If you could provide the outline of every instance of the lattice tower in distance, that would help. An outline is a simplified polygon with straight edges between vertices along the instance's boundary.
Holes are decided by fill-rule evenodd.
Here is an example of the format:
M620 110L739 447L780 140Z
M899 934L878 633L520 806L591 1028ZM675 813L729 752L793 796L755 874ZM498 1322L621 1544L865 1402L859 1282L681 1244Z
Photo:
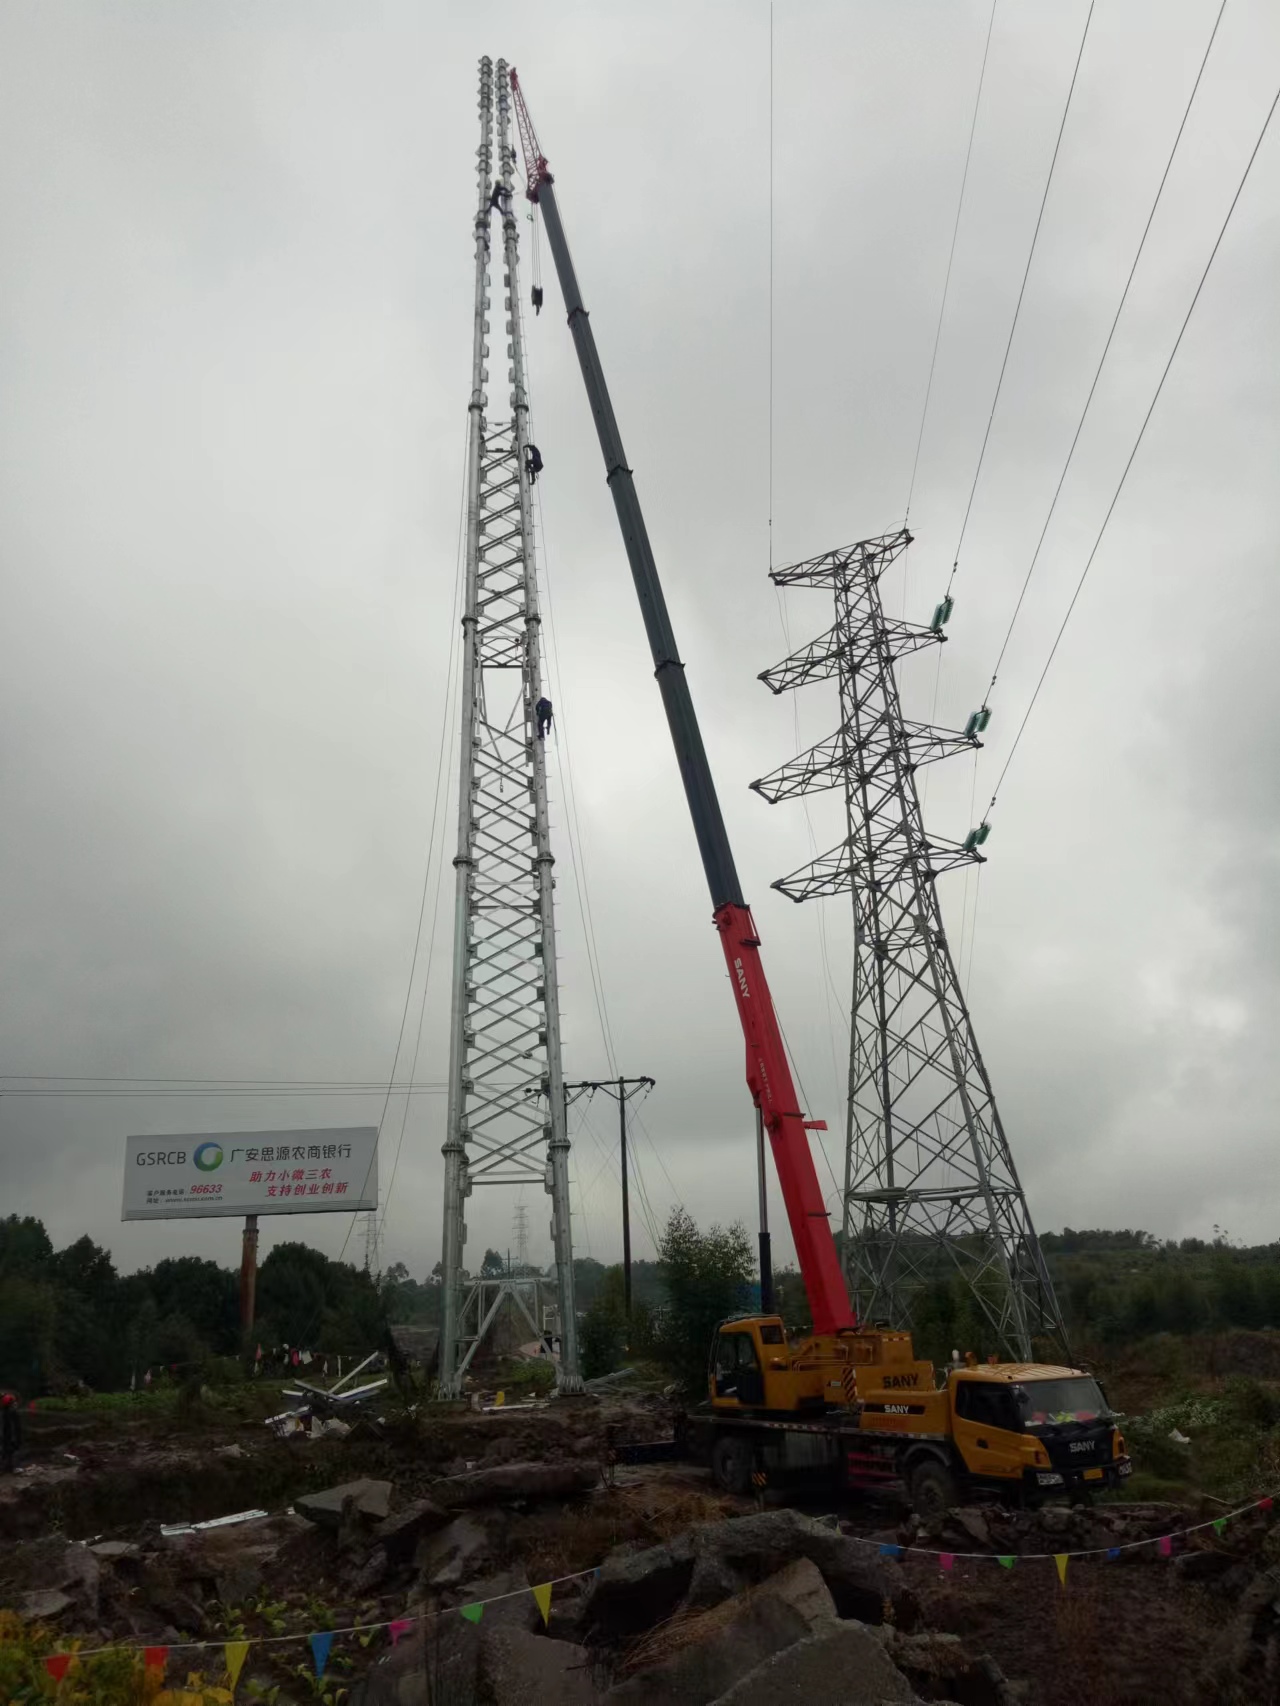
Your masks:
M885 616L880 579L912 542L905 528L770 573L777 586L818 588L834 596L836 622L824 635L760 677L775 694L832 678L837 682L842 722L836 733L752 785L771 804L820 790L843 790L847 834L836 848L772 885L795 901L852 893L855 937L843 1222L846 1272L855 1306L863 1320L919 1327L922 1314L959 1273L994 1345L1011 1358L1069 1354L1063 1321L999 1114L943 924L936 889L937 875L983 860L974 833L959 844L925 833L916 780L922 766L981 746L974 718L966 731L949 731L904 718L895 674L898 659L942 642L946 610L940 606L931 626L919 626Z
M522 339L508 69L485 58L480 66L473 347L468 460L460 777L448 1106L444 1180L440 1386L442 1397L460 1396L467 1368L504 1303L529 1319L535 1338L544 1333L515 1282L464 1282L465 1203L475 1185L537 1185L550 1195L560 1341L559 1390L581 1391L574 1306L568 1170L544 740L535 733L535 707L543 692L530 478L527 469L529 403ZM487 392L491 301L490 227L497 221L502 243L502 310L510 408L504 419L491 419ZM499 208L490 204L495 177L505 189Z

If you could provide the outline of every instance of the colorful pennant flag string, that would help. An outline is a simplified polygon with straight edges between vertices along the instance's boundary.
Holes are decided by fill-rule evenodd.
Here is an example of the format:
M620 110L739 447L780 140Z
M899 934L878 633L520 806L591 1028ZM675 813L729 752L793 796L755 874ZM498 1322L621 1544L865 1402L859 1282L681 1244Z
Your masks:
M308 1640L318 1677L324 1674L334 1639L347 1634L369 1635L385 1629L393 1647L414 1628L419 1618L402 1616L379 1624L357 1624L346 1628L226 1641L193 1641L142 1647L143 1669L163 1677L171 1651L221 1649L233 1693L251 1646L270 1646ZM996 1554L993 1560L1009 1572L1019 1563L1052 1557L1064 1588L1070 1560L1101 1558L1114 1563L1125 1553L1153 1548L1165 1559L1173 1554L1173 1541L1210 1528L1220 1538L1231 1521L1254 1512L1269 1513L1274 1509L1275 1496L1266 1496L1238 1509L1172 1533L1107 1547L1053 1554ZM421 1614L424 1621L458 1614L474 1625L481 1621L486 1605L530 1592L546 1626L554 1587L569 1581L600 1578L602 1568L598 1566L450 1609ZM853 1543L876 1548L882 1557L933 1557L941 1573L953 1573L957 1558L993 1561L992 1553L959 1553L904 1546L860 1536L847 1536ZM140 1652L132 1644L113 1644L44 1655L43 1666L55 1683L61 1683L76 1660L112 1652Z
M226 1672L232 1694L235 1693L241 1671L246 1660L250 1644L248 1640L242 1639L235 1641L227 1642L224 1649L224 1659Z

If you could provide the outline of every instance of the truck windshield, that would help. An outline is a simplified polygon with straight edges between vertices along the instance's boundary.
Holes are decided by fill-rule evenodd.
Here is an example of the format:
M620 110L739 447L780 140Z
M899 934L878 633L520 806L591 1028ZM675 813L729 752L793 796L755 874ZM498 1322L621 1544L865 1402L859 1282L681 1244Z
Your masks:
M1024 1426L1033 1428L1066 1423L1086 1423L1106 1418L1111 1413L1097 1381L1089 1377L1076 1377L1030 1381L1016 1387L1014 1391Z

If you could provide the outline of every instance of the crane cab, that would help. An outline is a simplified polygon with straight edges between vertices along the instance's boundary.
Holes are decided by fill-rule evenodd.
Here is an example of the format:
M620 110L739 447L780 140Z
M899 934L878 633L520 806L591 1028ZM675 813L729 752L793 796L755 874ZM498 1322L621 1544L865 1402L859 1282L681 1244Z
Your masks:
M874 1330L821 1335L790 1345L780 1316L753 1316L727 1320L719 1326L713 1343L708 1372L708 1395L712 1408L719 1412L762 1410L784 1414L813 1413L860 1408L864 1400L935 1391L933 1365L915 1358L910 1333Z

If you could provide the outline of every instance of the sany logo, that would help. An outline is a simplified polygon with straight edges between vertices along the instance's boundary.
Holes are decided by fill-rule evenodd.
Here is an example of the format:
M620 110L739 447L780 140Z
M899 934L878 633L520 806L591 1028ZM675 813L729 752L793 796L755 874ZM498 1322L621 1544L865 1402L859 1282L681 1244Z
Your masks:
M203 1172L212 1172L222 1164L224 1153L221 1145L215 1142L205 1142L196 1147L193 1157L196 1167Z
M734 966L737 976L742 997L745 1001L751 998L748 983L741 959L739 958L734 960Z

